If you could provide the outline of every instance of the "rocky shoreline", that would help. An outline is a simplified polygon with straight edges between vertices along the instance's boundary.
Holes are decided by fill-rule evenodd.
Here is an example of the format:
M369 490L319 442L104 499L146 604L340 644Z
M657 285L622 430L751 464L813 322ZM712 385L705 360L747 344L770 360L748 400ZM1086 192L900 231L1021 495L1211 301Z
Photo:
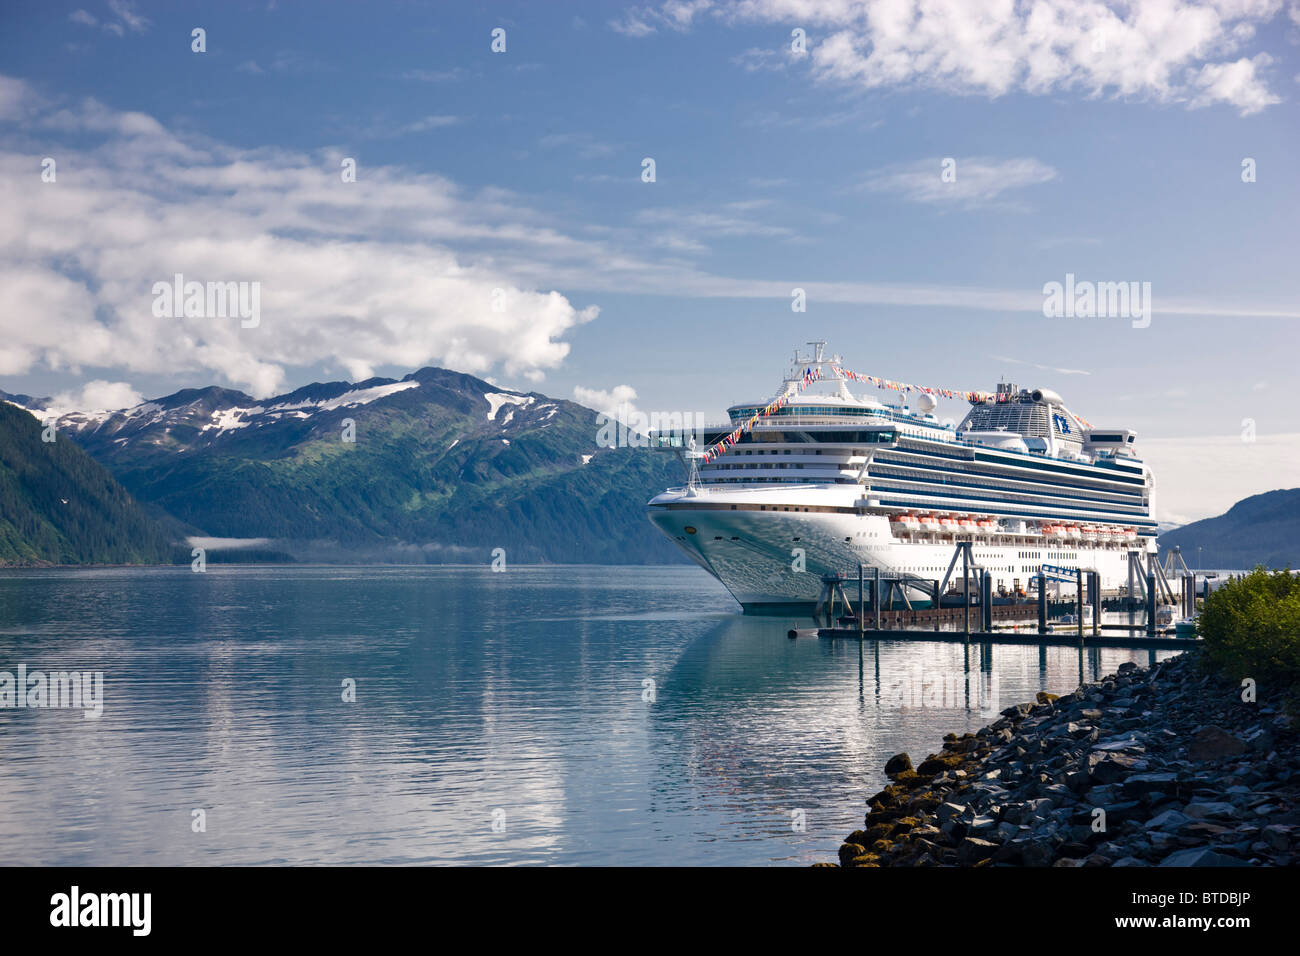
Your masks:
M840 866L1287 866L1300 863L1295 840L1300 831L1300 737L1295 720L1260 690L1260 702L1246 701L1247 689L1205 670L1198 650L1143 668L1125 662L1117 673L1060 697L1040 692L1037 703L1023 703L1002 711L1000 719L975 733L946 736L942 751L913 766L908 754L895 755L884 767L891 783L870 799L864 829L853 832L839 850Z

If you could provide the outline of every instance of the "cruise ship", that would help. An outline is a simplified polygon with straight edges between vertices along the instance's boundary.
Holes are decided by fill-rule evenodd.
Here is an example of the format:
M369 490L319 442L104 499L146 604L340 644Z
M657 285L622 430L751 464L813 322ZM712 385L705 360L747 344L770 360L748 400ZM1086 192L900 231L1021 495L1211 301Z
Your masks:
M880 401L872 384L852 390L859 377L843 368L839 355L825 358L822 341L810 355L798 353L775 397L728 408L729 422L704 429L706 451L681 449L690 471L687 485L668 489L648 502L649 519L695 561L716 577L749 613L809 612L821 596L823 574L857 575L859 564L901 581L944 579L959 542L970 542L973 559L986 570L998 595L1028 595L1045 564L1068 576L1076 568L1099 572L1103 594L1128 586L1130 553L1155 554L1154 481L1136 450L1133 430L1089 427L1052 391L999 383L994 393L963 393L971 408L959 425L936 417L939 390L893 384L898 403ZM924 606L925 590L908 590Z

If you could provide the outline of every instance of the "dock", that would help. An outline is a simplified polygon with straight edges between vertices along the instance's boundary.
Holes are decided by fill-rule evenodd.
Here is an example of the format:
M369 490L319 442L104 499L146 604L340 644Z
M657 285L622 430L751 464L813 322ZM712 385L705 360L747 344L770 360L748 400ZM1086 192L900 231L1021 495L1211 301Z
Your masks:
M830 627L791 631L791 636L807 635L822 638L887 641L902 640L933 642L1055 646L1090 648L1147 649L1181 650L1198 645L1200 639L1169 636L1152 637L1132 635L1116 636L1086 634L1081 637L1076 632L1048 632L1003 630L966 632L962 631Z
M964 643L1060 646L1083 648L1182 649L1199 645L1198 637L1177 636L1175 628L1157 626L1157 595L1174 600L1173 589L1152 555L1149 559L1142 584L1145 623L1102 623L1103 600L1100 574L1094 570L1041 565L1037 580L1037 601L1007 602L994 599L989 573L974 560L971 542L958 542L943 580L928 581L903 574L883 574L875 567L869 579L862 564L857 567L857 602L851 602L843 588L853 578L839 573L825 574L814 617L820 621L824 611L826 626L812 629L791 628L788 637L809 636L871 640L902 640ZM1053 624L1049 616L1048 578L1064 580L1075 585L1073 620ZM1195 611L1196 577L1189 573L1184 579L1180 604L1188 617ZM1130 553L1130 587L1124 601L1127 610L1137 610L1133 585L1140 554ZM932 599L931 607L914 607L907 598L907 588L919 590ZM947 603L947 584L959 577L958 607ZM892 607L895 592L902 598L904 608ZM995 621L1015 622L1019 625L997 627ZM837 606L848 614L836 615Z

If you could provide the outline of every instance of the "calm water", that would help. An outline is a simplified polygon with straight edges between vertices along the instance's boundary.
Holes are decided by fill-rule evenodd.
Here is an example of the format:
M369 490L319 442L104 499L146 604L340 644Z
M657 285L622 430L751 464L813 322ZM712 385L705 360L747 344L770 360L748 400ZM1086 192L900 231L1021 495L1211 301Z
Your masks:
M746 618L716 582L696 568L513 567L504 574L481 568L210 568L205 575L179 569L2 572L0 576L0 670L103 670L106 709L98 721L71 710L0 709L0 864L470 863L487 864L802 864L833 859L843 836L861 825L865 798L881 787L884 760L901 749L923 758L949 733L988 724L987 711L1031 698L1039 689L1063 692L1146 652L915 643L867 644L786 638L790 618ZM356 680L356 702L342 700L344 679ZM192 832L194 809L206 814L206 832Z

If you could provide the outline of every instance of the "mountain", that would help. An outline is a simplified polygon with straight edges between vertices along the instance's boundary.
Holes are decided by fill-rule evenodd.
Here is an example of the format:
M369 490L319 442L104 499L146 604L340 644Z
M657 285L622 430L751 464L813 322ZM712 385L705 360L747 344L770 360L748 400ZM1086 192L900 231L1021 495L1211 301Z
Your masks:
M193 534L226 539L259 539L258 547L284 551L303 561L389 560L442 563L491 561L492 550L504 547L508 562L651 563L682 561L676 549L647 522L644 505L652 495L685 479L675 456L641 448L598 448L596 412L571 402L497 387L470 375L427 367L403 378L314 384L260 401L238 391L215 387L188 389L117 412L64 414L57 423L141 501L159 507Z
M1211 568L1250 568L1259 563L1272 568L1300 567L1300 488L1276 490L1242 499L1223 515L1190 523L1161 535L1158 540L1162 549L1178 546L1189 566Z
M171 535L147 513L105 469L65 435L56 433L54 443L42 442L42 425L33 415L7 401L0 401L0 565L91 564L129 564L166 562L172 558Z
M51 400L50 398L38 398L24 394L13 394L0 390L0 401L9 402L20 406L32 412L43 411Z

